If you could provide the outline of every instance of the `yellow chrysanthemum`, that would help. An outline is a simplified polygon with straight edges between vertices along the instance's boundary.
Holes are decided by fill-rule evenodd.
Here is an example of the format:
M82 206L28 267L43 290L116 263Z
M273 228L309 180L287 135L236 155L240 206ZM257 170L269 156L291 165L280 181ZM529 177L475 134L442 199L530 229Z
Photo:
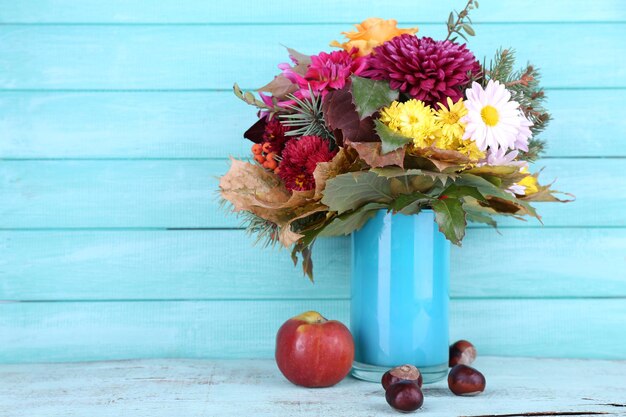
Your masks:
M454 103L450 97L447 97L447 106L441 103L436 104L441 108L435 111L435 117L442 127L442 132L444 136L448 137L450 141L454 140L461 139L465 131L465 124L461 120L468 112L461 99Z
M536 193L539 191L537 178L534 176L529 174L517 183L519 185L525 187L524 192L525 195L528 195ZM524 173L529 173L528 169L525 167L519 172Z
M427 147L432 145L441 135L441 128L434 116L434 112L431 107L426 105L420 100L412 99L402 103L395 101L388 107L381 110L380 120L392 129L404 136L412 138L415 147Z
M456 145L456 150L465 155L473 161L478 161L485 158L485 152L480 150L475 142L471 140L460 140L457 146Z

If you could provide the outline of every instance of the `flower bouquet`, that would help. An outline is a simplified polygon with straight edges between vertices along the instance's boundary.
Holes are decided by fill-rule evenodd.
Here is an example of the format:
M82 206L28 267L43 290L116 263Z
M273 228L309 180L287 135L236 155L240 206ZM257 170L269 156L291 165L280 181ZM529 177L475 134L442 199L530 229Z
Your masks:
M231 168L220 180L221 197L231 203L234 211L241 213L248 230L267 243L278 243L292 248L294 263L301 255L304 272L312 279L311 249L317 237L347 235L360 228L380 209L412 216L427 208L434 211L439 230L453 243L460 245L468 221L496 226L493 215L540 217L530 203L544 201L561 201L549 185L542 185L528 166L542 154L544 142L537 137L551 118L544 106L544 92L539 85L539 72L532 64L514 70L514 50L499 49L492 59L481 63L467 46L458 41L459 37L474 36L468 12L479 5L471 0L460 13L451 13L447 23L448 36L442 40L416 36L417 28L397 28L397 21L370 18L356 25L356 31L343 33L348 40L330 44L340 49L309 56L288 48L290 63L279 64L280 73L256 94L242 91L235 83L234 92L239 98L258 109L258 120L243 136L253 142L250 161L232 160Z

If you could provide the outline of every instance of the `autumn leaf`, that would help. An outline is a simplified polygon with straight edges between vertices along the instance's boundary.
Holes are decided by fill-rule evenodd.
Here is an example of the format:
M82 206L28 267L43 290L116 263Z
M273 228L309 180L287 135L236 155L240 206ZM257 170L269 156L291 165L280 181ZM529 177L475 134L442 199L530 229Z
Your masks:
M318 199L322 198L322 194L326 186L326 181L339 175L348 172L354 161L355 157L348 151L343 148L341 148L331 161L327 162L318 163L313 173L315 181L315 191L314 198Z
M453 150L448 150L440 149L432 146L425 148L414 148L411 153L425 157L431 161L437 168L441 172L461 169L473 161L463 153Z
M388 180L370 171L361 171L359 172L342 174L332 179L327 181L326 188L323 194L322 203L329 207L330 210L341 214L347 211L354 210L368 203L374 202L383 203L390 203L393 199L391 192L390 185Z
M314 199L314 191L290 191L285 188L281 180L274 174L257 165L231 158L232 162L230 169L220 180L219 185L222 198L230 202L235 212L246 211L250 212L277 225L280 229L279 234L279 239L283 245L288 246L292 244L300 238L297 233L291 230L291 224L296 220L304 218L318 212L328 209L318 201Z
M403 148L384 154L382 154L381 142L354 142L348 141L344 144L351 147L357 151L360 158L372 168L377 168L395 165L395 166L402 167L404 163L405 149Z
M351 78L352 86L351 90L355 107L360 119L370 116L383 107L387 106L399 97L399 92L390 88L388 81L374 80L360 77L353 75Z
M345 141L358 142L378 142L379 140L374 129L374 123L371 117L367 117L361 120L352 99L352 95L348 87L343 88L345 89L331 91L323 98L322 109L327 127L332 131L338 144L342 147Z
M377 134L380 138L382 143L382 153L385 154L396 150L403 147L408 144L412 142L412 138L407 137L400 134L396 132L391 129L386 125L379 120L375 120L375 129Z
M258 89L259 92L266 92L277 98L283 98L290 94L296 92L299 88L296 84L292 83L289 79L282 74L278 74L280 75L275 76L273 80L264 86Z
M384 204L378 203L369 203L354 211L345 213L335 218L326 226L322 230L319 236L334 236L347 235L361 228L368 220L374 216L379 209L382 209L388 207Z
M432 207L435 213L435 219L439 226L439 230L453 243L460 246L462 240L464 236L467 223L466 220L466 214L463 208L462 202L458 199L452 198L441 200L434 200L432 203Z

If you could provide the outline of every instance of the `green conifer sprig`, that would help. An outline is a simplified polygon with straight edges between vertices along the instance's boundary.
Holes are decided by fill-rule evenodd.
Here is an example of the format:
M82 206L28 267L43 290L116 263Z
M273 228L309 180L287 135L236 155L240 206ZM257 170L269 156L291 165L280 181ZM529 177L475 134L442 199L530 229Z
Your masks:
M240 212L241 226L244 227L248 235L255 235L255 240L254 244L260 244L264 247L273 246L278 242L278 229L277 225L250 212L246 211Z
M283 125L292 128L285 134L289 136L298 136L315 135L329 140L334 141L334 136L328 129L324 121L322 109L322 101L321 96L317 95L310 89L310 97L306 98L299 98L293 95L286 96L288 99L292 100L296 103L287 107L292 113L279 115L280 121Z

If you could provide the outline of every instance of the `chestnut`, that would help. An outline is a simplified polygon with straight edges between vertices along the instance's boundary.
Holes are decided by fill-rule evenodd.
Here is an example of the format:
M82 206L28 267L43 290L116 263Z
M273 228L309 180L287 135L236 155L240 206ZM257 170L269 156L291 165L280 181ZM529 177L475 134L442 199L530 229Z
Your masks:
M406 364L401 366L396 367L386 372L382 377L381 382L383 387L386 391L390 385L402 381L407 381L416 383L421 389L423 383L423 379L421 374L419 370L413 365Z
M449 388L455 395L464 396L469 396L476 395L484 391L486 384L485 376L477 370L467 365L459 364L452 368L448 376L448 384Z
M468 365L468 366L472 364L476 358L477 354L476 348L469 341L463 340L459 340L449 347L449 367L453 367L459 364Z
M389 386L385 395L386 400L389 405L396 410L404 412L411 412L417 410L422 406L424 398L421 389L415 382L405 381L400 381Z

